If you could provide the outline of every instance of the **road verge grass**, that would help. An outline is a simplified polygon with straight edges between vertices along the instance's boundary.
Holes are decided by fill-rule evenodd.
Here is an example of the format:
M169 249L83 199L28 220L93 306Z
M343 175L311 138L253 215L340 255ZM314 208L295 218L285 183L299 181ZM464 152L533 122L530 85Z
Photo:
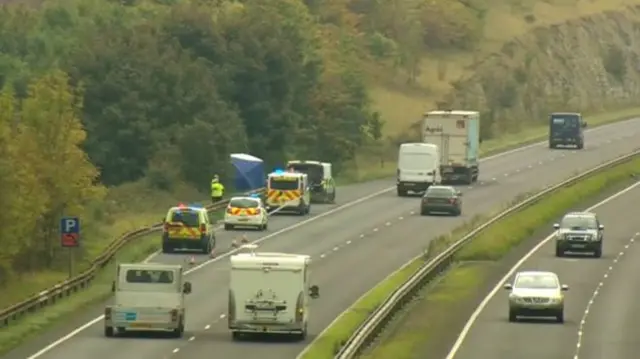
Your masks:
M391 177L395 174L396 170L395 157L396 148L392 146L388 146L391 153L382 155L378 153L374 155L365 153L357 157L342 174L339 183L343 184L367 181ZM531 144L545 140L548 135L548 127L545 125L525 128L516 133L507 133L492 139L485 141L481 144L480 153L482 157L485 157L526 145ZM596 114L586 114L584 119L588 122L589 128L593 128L629 119L640 116L640 107L633 107Z
M541 227L588 199L597 196L606 190L627 182L640 171L640 158L636 158L605 171L596 174L544 197L531 206L525 208L497 222L482 232L458 253L455 259L456 263L480 263L489 264L498 262L511 250L533 235ZM352 306L311 344L301 358L306 359L330 359L372 312L411 276L426 261L423 256L406 264L400 271L384 280ZM394 359L415 358L424 357L423 349L431 336L435 335L441 327L424 324L419 331L415 327L430 321L422 315L410 315L411 318L419 318L398 334L377 346L365 358L370 359L387 359L392 351ZM473 274L474 268L486 268L485 265L456 267L445 275L444 281L445 285L435 288L427 297L446 298L439 307L431 302L427 303L434 316L456 307L450 302L461 303L465 298L457 288L466 287L474 291L482 282L476 280L482 273ZM469 232L469 228L461 228L451 235L435 239L434 241L451 241L462 237ZM447 247L434 244L434 248Z

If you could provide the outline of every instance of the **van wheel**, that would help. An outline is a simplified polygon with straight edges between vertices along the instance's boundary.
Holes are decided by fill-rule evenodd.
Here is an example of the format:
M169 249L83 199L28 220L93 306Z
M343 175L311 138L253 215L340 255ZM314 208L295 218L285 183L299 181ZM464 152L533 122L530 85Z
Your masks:
M300 341L304 341L306 339L307 335L307 331L305 328L302 332L296 335L296 339Z
M233 331L232 334L232 340L235 341L239 341L241 338L241 333L237 332L238 331Z
M579 143L578 143L576 147L578 148L576 149L582 149L584 148L584 144L581 142Z
M564 323L564 315L563 310L560 310L556 315L556 322L559 323Z
M407 191L405 190L397 189L397 195L401 197L403 197L407 196Z
M512 310L510 310L509 313L509 322L516 322L517 320L517 312Z
M107 326L105 326L104 329L104 335L107 337L114 337L115 332L113 327Z
M331 193L329 197L330 197L328 202L331 204L335 204L336 196L336 192L335 188L334 188L332 193Z
M468 185L472 184L473 182L473 175L470 169L465 179L464 183Z
M559 244L556 244L555 255L557 257L564 257L564 252L562 248L561 248Z

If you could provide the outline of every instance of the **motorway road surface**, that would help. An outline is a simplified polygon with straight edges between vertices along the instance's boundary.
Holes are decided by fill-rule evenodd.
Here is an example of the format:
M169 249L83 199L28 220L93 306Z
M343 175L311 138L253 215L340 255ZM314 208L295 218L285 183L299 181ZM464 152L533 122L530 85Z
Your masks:
M556 183L580 170L586 169L635 149L637 136L640 132L640 120L632 120L594 129L587 133L584 151L564 150L549 150L543 143L482 160L480 183L464 188L463 217L422 217L415 215L419 205L418 198L398 198L393 189L354 204L349 202L393 186L393 181L380 181L339 188L337 206L313 206L311 217L273 216L267 232L246 232L249 240L270 237L260 245L262 250L310 254L314 260L311 272L312 281L320 287L321 297L312 304L309 340L303 343L232 342L226 326L228 279L228 259L220 255L189 275L195 291L189 296L185 339L178 340L159 338L104 338L101 320L47 348L47 343L34 341L7 355L6 359L82 359L133 358L140 359L173 358L204 358L208 357L278 359L293 358L340 313L375 284L427 247L429 240L450 231L475 215L496 209L517 195ZM150 261L166 263L183 263L190 255L157 255ZM224 249L240 232L220 232L218 245ZM207 261L208 257L195 255L198 262ZM59 333L60 338L68 333Z
M640 238L640 226L635 215L640 199L640 186L636 185L631 189L592 210L598 214L605 227L605 237L603 257L599 259L579 255L561 258L555 258L554 240L548 241L522 263L518 270L548 270L558 274L562 283L570 287L565 297L565 324L558 324L553 321L531 320L514 323L508 323L508 292L500 290L490 299L480 313L453 358L458 359L484 359L507 358L536 359L540 358L559 359L635 359L639 357L638 350L640 343L636 337L640 328L640 303L637 298L640 291Z

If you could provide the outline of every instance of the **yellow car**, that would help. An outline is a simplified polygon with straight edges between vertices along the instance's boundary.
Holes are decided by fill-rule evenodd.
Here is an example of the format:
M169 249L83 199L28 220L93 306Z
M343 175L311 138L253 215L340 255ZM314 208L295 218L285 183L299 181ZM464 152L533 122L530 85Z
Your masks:
M178 249L185 250L198 250L205 254L211 253L215 247L215 236L213 224L210 222L207 210L205 208L196 206L188 206L181 204L178 206L170 208L163 222L162 245L162 253L171 253Z
M524 271L516 274L513 284L505 284L504 289L510 291L509 298L509 322L516 322L519 316L540 317L554 317L558 323L564 323L564 292L570 288L566 285L561 285L558 277L554 272L536 271Z

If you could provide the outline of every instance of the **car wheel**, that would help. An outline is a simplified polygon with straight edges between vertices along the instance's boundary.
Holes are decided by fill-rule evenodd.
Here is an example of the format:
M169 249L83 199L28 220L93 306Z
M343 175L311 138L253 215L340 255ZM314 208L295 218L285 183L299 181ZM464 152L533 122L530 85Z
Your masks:
M229 224L226 224L225 222L224 226L224 230L231 230L233 229L233 225Z
M404 197L407 196L407 191L398 189L397 191L397 195L400 197Z
M115 332L113 327L107 326L105 326L104 329L104 335L107 337L114 337Z
M556 322L560 323L564 323L564 315L563 310L560 310L556 315Z
M555 255L557 257L564 257L564 252L560 246L556 244Z
M594 252L594 257L597 258L601 258L602 256L602 245L601 245L597 247L596 248Z
M549 143L549 148L551 149L555 149L556 147L556 145L551 143Z
M517 312L513 310L510 310L509 313L509 322L517 322Z
M236 331L232 331L232 340L235 341L239 341L241 338L241 333Z

